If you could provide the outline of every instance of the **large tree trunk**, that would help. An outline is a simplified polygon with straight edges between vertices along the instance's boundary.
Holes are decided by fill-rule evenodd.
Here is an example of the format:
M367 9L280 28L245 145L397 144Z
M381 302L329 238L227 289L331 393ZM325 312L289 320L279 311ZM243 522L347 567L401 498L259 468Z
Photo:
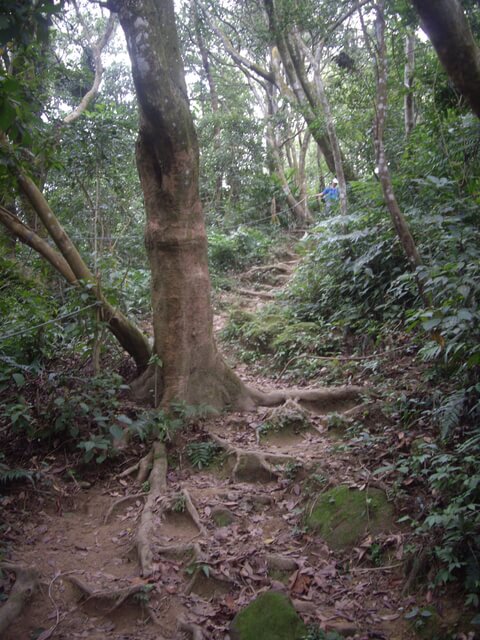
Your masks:
M166 407L174 400L194 405L208 405L217 409L229 406L244 408L252 404L248 390L226 365L218 352L214 341L205 227L198 186L199 157L197 140L189 108L183 68L176 31L173 0L145 0L141 3L119 0L111 3L125 32L140 112L140 127L137 145L137 164L144 194L147 219L145 237L152 274L152 296L154 335L154 350L156 361L138 383L137 392L145 397L150 393Z
M480 50L475 41L460 0L411 0L421 19L422 27L426 32L432 43L442 64L453 82L462 95L466 98L475 114L480 118Z

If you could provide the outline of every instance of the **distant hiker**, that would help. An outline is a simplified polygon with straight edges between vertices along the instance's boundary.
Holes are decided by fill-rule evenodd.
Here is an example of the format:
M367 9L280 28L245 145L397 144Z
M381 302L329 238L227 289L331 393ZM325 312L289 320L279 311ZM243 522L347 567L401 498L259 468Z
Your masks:
M333 178L329 186L327 186L321 194L321 199L325 202L327 211L339 200L338 180L335 178Z

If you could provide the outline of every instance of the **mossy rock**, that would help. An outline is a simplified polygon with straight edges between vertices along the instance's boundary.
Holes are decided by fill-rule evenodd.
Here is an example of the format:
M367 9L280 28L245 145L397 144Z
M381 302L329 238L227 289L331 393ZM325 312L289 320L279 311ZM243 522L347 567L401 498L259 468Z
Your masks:
M393 528L394 518L393 506L388 502L384 492L378 489L370 489L363 491L356 489L350 489L345 485L340 485L320 495L314 502L313 507L306 519L306 525L311 529L317 532L329 545L333 550L341 550L351 547L369 533L374 535L383 532L387 532Z
M287 596L281 593L270 591L261 595L236 615L230 626L230 632L231 640L300 640L306 635L307 629L305 625L294 608Z

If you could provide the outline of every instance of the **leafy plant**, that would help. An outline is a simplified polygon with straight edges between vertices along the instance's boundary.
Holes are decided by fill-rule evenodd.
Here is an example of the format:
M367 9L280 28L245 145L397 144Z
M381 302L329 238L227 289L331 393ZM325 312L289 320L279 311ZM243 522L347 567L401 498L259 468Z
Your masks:
M175 495L175 496L172 503L172 510L177 513L183 513L186 509L186 500L185 496L181 493L179 493Z
M202 442L195 442L187 444L187 456L191 465L200 469L207 467L214 461L219 452L220 448L215 442L209 441Z
M25 469L17 468L12 468L7 464L3 461L6 457L2 454L0 454L0 485L5 485L12 482L19 480L27 480L32 481L33 476L32 472Z

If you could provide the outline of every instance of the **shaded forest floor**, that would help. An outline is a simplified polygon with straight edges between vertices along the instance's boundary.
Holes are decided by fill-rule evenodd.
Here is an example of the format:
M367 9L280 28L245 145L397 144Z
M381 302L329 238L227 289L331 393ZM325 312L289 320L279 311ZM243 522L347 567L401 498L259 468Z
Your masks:
M151 524L149 544L151 575L140 576L138 531L145 524L142 513L156 482L127 469L148 454L149 444L136 443L128 446L114 461L87 467L75 474L68 474L70 459L59 449L33 461L44 475L40 486L12 485L0 502L3 522L3 561L36 570L37 591L4 636L4 640L38 640L76 638L130 640L228 639L231 619L260 592L270 589L286 592L306 623L353 638L406 639L417 637L414 625L421 627L422 637L439 637L456 622L462 625L461 605L417 585L425 569L408 554L411 531L397 522L405 514L415 517L422 509L422 492L406 480L404 486L394 486L374 469L395 461L399 452L408 451L419 438L429 441L428 425L419 424L407 433L402 432L393 402L399 395L416 389L422 374L406 339L401 337L378 361L378 368L353 366L351 361L338 366L336 383L365 385L366 394L356 405L339 405L329 414L298 417L295 405L282 414L263 409L247 414L233 414L207 419L194 418L157 452L153 465L166 463L158 478L161 490L150 499ZM334 539L329 544L308 523L320 497L341 484L365 493L383 491L394 511L374 531L368 510L352 541L342 546ZM242 282L235 292L221 295L219 308L229 308L233 301L251 310L271 299L272 286L255 287ZM257 373L230 354L231 363L250 385L266 389L286 385ZM6 571L0 586L8 596L14 582L14 571ZM324 385L325 363L319 362L318 380L310 386ZM217 331L225 325L225 318L221 311L215 319ZM288 279L288 266L277 283L277 289Z

